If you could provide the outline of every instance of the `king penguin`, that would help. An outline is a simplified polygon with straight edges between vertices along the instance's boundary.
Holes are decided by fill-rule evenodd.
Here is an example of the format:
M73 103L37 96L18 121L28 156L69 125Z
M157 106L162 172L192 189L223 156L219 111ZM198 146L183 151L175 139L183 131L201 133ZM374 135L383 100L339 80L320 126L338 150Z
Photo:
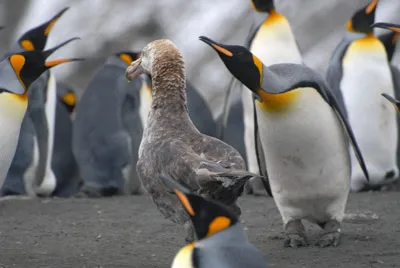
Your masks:
M348 148L349 138L365 176L368 180L368 172L359 149L351 128L325 80L316 72L304 65L296 64L276 64L268 67L263 64L260 59L244 47L220 44L203 36L199 38L216 51L228 70L252 92L257 100L255 103L261 143L265 156L271 190L276 204L283 220L285 235L284 245L292 247L304 246L308 244L305 234L305 229L301 221L303 219L319 225L325 231L316 244L322 247L329 246L337 246L340 242L340 229L350 189L350 176L351 166Z
M293 63L302 64L302 58L289 22L286 17L276 11L273 0L251 0L252 8L258 12L265 12L268 14L266 18L255 31L248 41L248 46L249 50L268 66L279 63ZM243 112L245 131L245 142L248 170L251 172L261 174L267 178L267 171L259 169L265 169L265 160L262 151L260 141L258 137L256 122L256 114L254 110L254 98L250 91L243 85L242 94ZM265 195L264 187L260 178L250 180L251 192L256 195ZM271 195L270 189L268 192Z
M184 247L177 253L173 261L171 268L206 268L211 267L228 268L266 268L267 264L260 252L254 245L250 243L244 230L236 215L230 209L223 204L215 201L205 199L202 197L193 193L166 174L162 174L159 179L175 194L190 217L194 227L197 239Z
M53 193L53 196L62 197L70 197L76 194L81 186L78 172L78 168L72 150L72 123L71 114L74 110L77 101L77 97L74 90L65 84L57 83L57 94L56 111L55 128L54 143L52 161L52 169L55 175L57 182L56 188Z
M100 197L121 194L125 193L126 187L135 169L136 163L132 164L132 159L137 153L137 149L133 153L133 146L139 148L141 137L132 141L131 132L128 128L131 124L141 126L140 121L127 122L127 117L133 108L137 110L138 96L133 95L138 93L142 83L140 79L127 84L124 71L131 61L135 60L138 55L126 52L110 55L105 64L95 73L81 97L75 108L76 115L73 124L72 148L83 184L77 196L92 197Z
M357 156L350 150L352 166L351 173L351 191L355 192L379 188L396 180L399 173L397 165L398 128L396 115L389 103L379 96L383 93L394 95L394 88L390 66L385 48L381 41L374 36L371 26L374 22L377 0L372 0L368 5L357 11L347 23L347 31L361 34L360 38L346 39L340 43L330 61L327 76L327 80L341 105L345 109L345 114L354 132L366 162L370 176L370 182L366 181L362 170L357 163Z
M0 169L0 186L2 186L7 174L16 151L20 131L22 122L28 107L28 90L34 81L44 72L57 65L67 62L75 61L80 59L63 59L44 62L52 53L74 39L71 39L51 49L44 51L29 51L11 54L0 62L0 88L3 89L0 95L0 123L3 127L3 131L0 132L1 140L0 146L2 153Z
M47 195L53 191L56 183L53 173L48 165L52 157L48 157L52 149L54 133L55 91L55 79L50 71L45 73L31 85L32 90L28 90L28 111L24 118L18 143L17 152L10 167L10 171L5 183L3 194L23 194L26 192L30 195L36 196L38 193ZM48 21L28 31L22 35L12 49L10 53L37 50L42 51L46 44L49 33L57 21L69 8L64 8ZM41 185L47 186L47 193L43 193Z

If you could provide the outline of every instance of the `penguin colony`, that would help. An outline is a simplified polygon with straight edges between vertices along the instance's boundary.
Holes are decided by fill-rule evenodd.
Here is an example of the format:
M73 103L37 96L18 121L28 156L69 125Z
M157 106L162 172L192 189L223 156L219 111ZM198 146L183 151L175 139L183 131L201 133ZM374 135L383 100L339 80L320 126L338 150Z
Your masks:
M326 77L306 66L288 20L275 7L273 0L250 0L254 11L265 14L265 19L250 34L244 45L224 44L205 36L198 37L204 44L215 52L234 79L229 85L222 115L214 120L208 105L185 75L185 61L177 46L168 39L153 40L140 51L118 51L110 55L93 76L79 99L72 88L59 82L51 71L51 67L83 59L71 58L47 61L48 57L59 48L79 38L73 38L45 51L47 40L53 26L69 9L65 8L44 23L26 31L0 60L0 116L1 132L0 183L2 196L15 195L73 197L102 197L116 195L148 194L162 215L186 229L185 245L171 262L171 267L268 267L261 253L250 243L240 222L241 209L236 203L241 194L268 195L273 198L281 216L284 230L284 246L296 248L310 245L302 221L306 220L319 226L323 231L316 244L321 247L340 245L341 225L350 192L378 190L397 183L399 172L400 72L391 62L400 33L400 25L374 20L379 0L372 0L349 18L342 40L333 51ZM379 37L374 34L374 27L388 30ZM238 86L239 92L231 89Z

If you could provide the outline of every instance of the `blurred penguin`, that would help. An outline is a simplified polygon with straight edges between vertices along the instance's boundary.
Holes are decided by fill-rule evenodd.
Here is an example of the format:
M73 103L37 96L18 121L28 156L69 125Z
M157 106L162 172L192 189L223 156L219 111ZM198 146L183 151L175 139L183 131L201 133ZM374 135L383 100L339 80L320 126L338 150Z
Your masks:
M24 194L26 191L30 196L41 195L51 195L56 185L56 180L50 166L51 156L53 150L54 130L54 117L55 111L56 89L55 79L51 72L46 72L32 84L28 94L28 111L24 118L17 150L11 166L8 178L6 179L5 188L2 194ZM34 50L43 51L46 44L49 33L57 21L65 12L69 8L64 8L48 21L30 30L22 35L9 53L23 51L32 51Z
M2 153L0 169L0 186L2 186L8 172L15 153L16 152L22 121L26 113L28 105L28 91L32 89L31 84L43 73L52 67L67 62L73 61L78 59L63 59L44 62L53 52L73 40L73 38L51 49L44 51L29 51L11 54L7 56L4 60L0 62L0 86L3 90L0 96L0 118L3 129L3 133L0 132L2 139L0 146Z
M56 109L55 130L52 163L52 168L57 180L57 184L52 196L63 197L71 197L79 191L80 186L80 182L77 165L72 150L72 125L71 114L74 110L77 100L75 91L66 85L57 83L57 96Z
M140 143L141 137L137 140L132 140L131 133L126 126L130 112L138 112L138 97L134 92L139 91L142 84L140 80L128 83L124 71L131 61L137 58L136 53L122 52L111 55L106 62L94 75L76 106L76 115L73 124L73 131L72 148L83 184L77 197L98 197L116 195L125 193L127 185L131 177L132 167L132 157L137 151L133 152L133 144ZM136 124L139 128L141 124L139 119L128 124Z
M370 176L369 183L365 178L363 172L359 166L354 152L350 150L352 165L351 191L355 192L366 190L374 190L391 183L397 179L399 173L397 165L398 128L396 114L394 110L389 107L389 103L379 96L383 93L394 95L394 87L390 65L385 48L381 41L373 35L373 30L370 26L374 23L377 0L372 0L369 4L357 11L347 23L347 32L358 33L358 38L354 33L351 38L345 37L335 51L331 59L327 75L327 80L341 105L344 109L347 118L353 130L365 160Z

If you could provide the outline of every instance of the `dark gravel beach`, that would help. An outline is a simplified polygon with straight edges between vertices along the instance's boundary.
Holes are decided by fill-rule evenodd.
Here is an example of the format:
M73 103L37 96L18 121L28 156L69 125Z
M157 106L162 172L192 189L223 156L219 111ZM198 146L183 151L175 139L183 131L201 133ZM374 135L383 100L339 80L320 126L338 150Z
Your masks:
M89 268L128 267L140 268L161 267L169 267L174 255L184 242L184 231L163 218L159 213L148 196L127 196L101 199L9 199L0 201L0 262L4 267L33 268L56 268L85 267ZM313 246L297 249L283 248L283 241L281 219L272 199L263 197L254 197L246 196L240 199L243 215L242 219L250 239L263 253L270 267L297 268L325 267L370 268L400 267L400 194L396 192L375 192L350 195L345 222L342 227L342 244L337 248L318 248ZM321 231L316 226L306 225L311 242L315 241Z

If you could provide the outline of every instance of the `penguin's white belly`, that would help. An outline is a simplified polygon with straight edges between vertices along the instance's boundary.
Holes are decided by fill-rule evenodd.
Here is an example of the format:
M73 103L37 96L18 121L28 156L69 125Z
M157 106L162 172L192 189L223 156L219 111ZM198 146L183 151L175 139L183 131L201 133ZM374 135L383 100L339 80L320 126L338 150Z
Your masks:
M142 123L143 129L144 130L147 124L147 121L148 115L150 111L152 100L151 92L145 82L142 82L142 86L140 90L140 105L139 112Z
M45 172L43 180L41 184L37 190L38 194L47 196L51 195L54 190L56 186L56 178L51 166L53 152L54 136L55 120L56 104L57 98L56 91L57 93L55 77L51 71L50 71L49 79L47 85L47 96L45 106L45 110L47 122L48 130L48 138L47 140L48 144L46 161Z
M2 186L6 177L12 161L15 154L20 132L22 121L24 117L27 107L27 101L22 99L16 95L3 92L0 95L0 187Z
M39 157L40 159L39 152L39 148L37 138L35 135L33 138L33 150L32 161L28 168L26 170L24 174L24 182L25 190L28 195L32 197L36 196L35 184L34 186L35 181L36 171L38 167L39 163Z
M373 53L367 50L364 54L362 50L353 51L349 49L344 58L343 65L343 75L341 83L341 90L348 115L348 119L364 158L370 177L370 184L378 184L383 181L387 172L391 171L395 172L395 177L399 176L396 161L396 154L398 139L397 119L396 111L388 101L380 95L384 92L394 97L394 88L390 71L384 50ZM365 178L355 156L354 152L351 149L352 175L352 190L359 191L366 182Z
M257 113L261 136L271 188L276 203L285 224L291 219L305 219L315 222L322 222L332 219L342 220L350 186L350 159L348 151L348 144L342 124L332 108L326 103L318 92L312 88L302 88L298 89L298 98L284 110L278 111L266 111L257 101Z
M293 63L302 64L302 58L289 24L288 24L286 20L278 24L273 25L274 27L269 26L265 27L262 25L258 32L253 39L250 51L254 54L267 66L280 63ZM256 155L254 129L254 105L252 92L247 87L243 86L242 94L244 125L244 138L248 168L250 172L258 173L259 171Z

